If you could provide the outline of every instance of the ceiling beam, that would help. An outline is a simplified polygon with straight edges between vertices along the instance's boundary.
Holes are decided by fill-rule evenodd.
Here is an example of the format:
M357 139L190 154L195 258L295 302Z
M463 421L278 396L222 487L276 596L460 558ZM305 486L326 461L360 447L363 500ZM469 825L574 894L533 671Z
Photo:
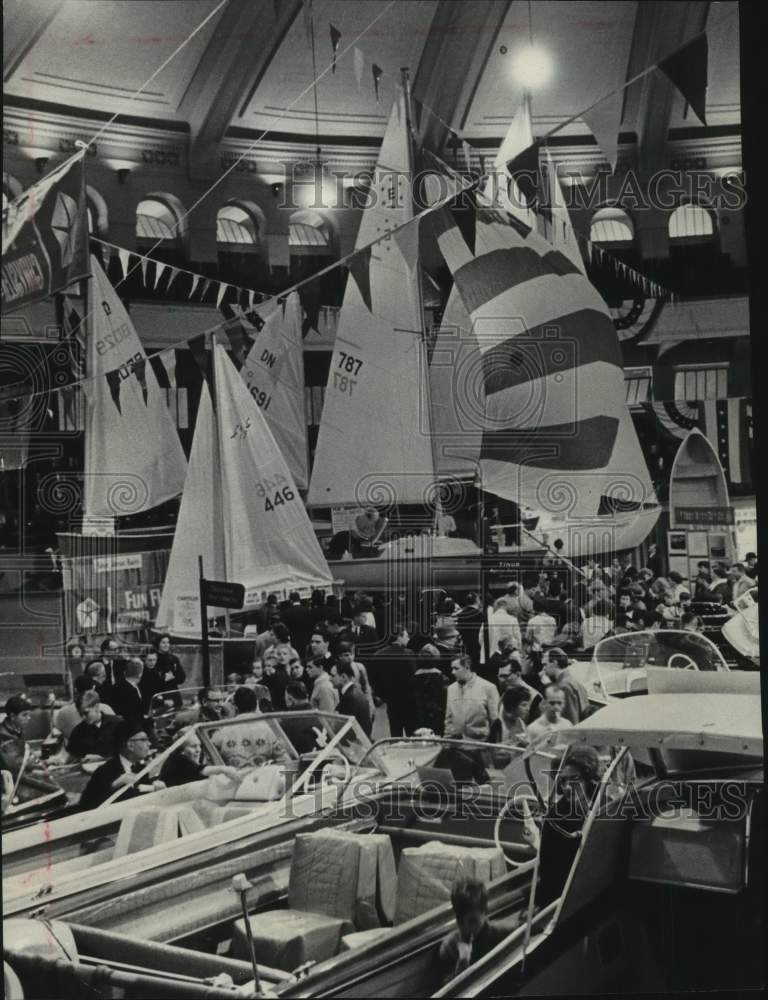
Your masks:
M301 8L301 0L233 0L226 6L179 107L180 114L188 120L190 127L189 170L193 179L210 179L220 174L219 145L233 118L249 100Z
M416 73L413 78L412 92L415 99L423 104L425 109L418 124L419 144L438 153L443 147L451 129L458 132L463 128L479 82L512 0L441 0L432 22Z
M39 39L63 6L64 0L6 0L3 6L3 81L7 83L33 46Z
M627 78L630 78L674 52L705 28L709 3L697 0L653 0L638 4ZM636 109L635 128L638 138L638 171L641 178L648 178L656 171L666 166L667 135L677 88L662 71L654 70L628 89L626 107Z

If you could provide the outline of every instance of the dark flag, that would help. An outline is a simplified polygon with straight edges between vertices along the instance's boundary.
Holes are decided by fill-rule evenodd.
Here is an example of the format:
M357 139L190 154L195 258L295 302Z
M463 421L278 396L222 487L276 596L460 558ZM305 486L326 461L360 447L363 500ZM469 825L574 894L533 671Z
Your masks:
M2 238L2 313L9 312L29 303L44 299L90 274L83 155L81 151L10 203L4 215Z
M332 24L329 25L330 31L330 36L332 47L332 73L335 74L336 64L336 57L341 37L341 32Z
M701 33L677 52L660 62L658 66L675 85L701 122L706 126L706 100L708 65L708 43L706 33Z

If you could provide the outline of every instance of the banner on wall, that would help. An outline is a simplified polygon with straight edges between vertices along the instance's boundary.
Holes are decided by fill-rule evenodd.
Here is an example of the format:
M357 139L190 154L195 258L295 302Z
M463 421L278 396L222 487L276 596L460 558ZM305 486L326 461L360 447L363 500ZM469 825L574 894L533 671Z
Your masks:
M85 633L99 636L140 630L152 624L156 617L168 564L170 548L152 551L108 556L62 557L66 635L73 636Z

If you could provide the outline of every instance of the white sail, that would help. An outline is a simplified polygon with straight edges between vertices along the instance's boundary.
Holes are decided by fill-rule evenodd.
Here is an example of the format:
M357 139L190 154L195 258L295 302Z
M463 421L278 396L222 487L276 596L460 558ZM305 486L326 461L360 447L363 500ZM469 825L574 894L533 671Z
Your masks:
M308 499L310 505L356 505L422 502L433 483L427 380L418 285L418 231L416 222L398 234L372 246L369 261L362 255L352 262L344 297L326 392ZM364 210L355 247L365 247L386 231L401 225L413 217L411 182L412 171L404 93L398 93L382 143L371 193L371 204Z
M488 204L497 206L513 215L531 228L536 229L537 221L536 213L528 207L520 189L509 173L508 164L534 143L532 128L530 106L530 98L525 95L515 113L502 143L494 159L493 168L488 177L483 192L483 196Z
M86 400L84 511L87 516L113 516L133 514L153 508L182 492L186 471L186 460L167 402L166 393L159 385L128 314L97 260L92 255L91 314L88 323L87 367L88 380L83 384Z
M264 318L266 325L258 332L252 328L255 341L246 358L240 373L253 398L262 411L276 441L287 462L296 485L301 489L306 489L308 482L308 462L304 383L303 349L301 329L302 313L298 294L294 292L287 297L285 306L279 305Z
M205 577L239 583L245 587L245 610L258 606L265 593L331 587L331 574L290 472L265 419L222 345L214 344L214 406L206 382L203 386L186 485L182 499L169 566L155 626L180 634L199 634L199 615L195 613L198 597L198 555L203 555Z

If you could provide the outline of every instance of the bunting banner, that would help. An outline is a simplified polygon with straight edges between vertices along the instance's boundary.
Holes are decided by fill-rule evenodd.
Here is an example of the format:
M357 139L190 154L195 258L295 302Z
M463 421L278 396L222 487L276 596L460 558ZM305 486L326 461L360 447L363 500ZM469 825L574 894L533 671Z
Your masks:
M154 288L157 289L163 274L168 267L168 265L157 261L155 263L155 273Z
M332 47L332 74L335 74L336 68L336 59L341 37L341 33L333 24L329 24L331 45Z
M706 126L706 96L708 81L708 41L706 33L702 32L674 54L658 63L658 67L676 87L704 126Z
M380 81L383 75L383 70L375 64L372 65L372 73L377 104L379 102L379 87Z
M2 314L46 298L89 275L88 231L83 150L73 157L11 201L3 213L2 238Z
M717 453L729 482L748 487L753 483L752 462L754 439L754 425L751 399L743 397L691 402L677 400L641 404L646 411L652 413L660 427L673 437L682 440L692 428L697 428L705 434Z
M367 247L364 251L353 256L349 261L349 271L357 286L361 296L369 312L372 310L372 306L370 280L370 270L371 248Z
M219 283L216 300L216 308L220 308L223 299L226 292L229 287L229 285L225 283Z
M130 252L125 249L121 248L117 251L121 269L121 280L125 279L127 275L130 263Z

